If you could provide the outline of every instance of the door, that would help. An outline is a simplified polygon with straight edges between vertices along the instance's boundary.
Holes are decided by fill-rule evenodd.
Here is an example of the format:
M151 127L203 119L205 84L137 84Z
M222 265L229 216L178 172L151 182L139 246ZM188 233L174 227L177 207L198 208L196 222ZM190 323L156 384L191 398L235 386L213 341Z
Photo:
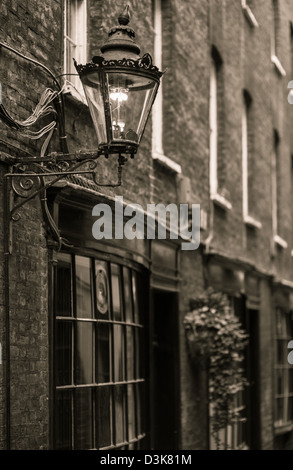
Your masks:
M152 397L151 403L152 411L152 422L151 426L152 442L153 449L173 450L178 449L179 405L179 373L178 369L179 365L178 356L178 297L176 293L153 290L153 320L152 339L151 343L152 353L151 391Z

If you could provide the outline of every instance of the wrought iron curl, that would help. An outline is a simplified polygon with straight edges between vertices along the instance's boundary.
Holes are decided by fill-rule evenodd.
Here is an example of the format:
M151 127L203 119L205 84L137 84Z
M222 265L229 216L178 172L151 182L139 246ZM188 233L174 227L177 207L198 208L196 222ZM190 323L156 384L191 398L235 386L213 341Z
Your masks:
M97 162L98 164L97 160L90 160L89 163L88 167L90 171L94 171L97 167Z
M70 170L70 167L74 165L71 164L70 166L70 163L67 161L63 161L65 160L56 162L56 166L57 168L61 173Z
M12 179L12 186L13 190L17 196L24 198L28 197L41 187L41 181L39 177L35 174L32 172L30 172L32 176L28 174L20 175L15 175Z

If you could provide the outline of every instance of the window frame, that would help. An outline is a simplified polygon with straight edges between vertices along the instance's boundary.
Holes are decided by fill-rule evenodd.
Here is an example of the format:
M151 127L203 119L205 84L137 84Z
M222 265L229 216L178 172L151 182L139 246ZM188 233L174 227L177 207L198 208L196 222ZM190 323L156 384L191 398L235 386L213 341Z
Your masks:
M278 131L274 128L273 137L273 147L272 151L271 174L272 182L271 186L272 190L272 228L273 240L275 244L280 248L284 250L288 248L288 244L286 240L281 236L281 231L282 227L281 224L282 218L280 212L280 208L283 206L280 204L281 198L281 186L280 184L281 170L280 166L281 162L281 140Z
M219 141L223 145L225 137L224 124L224 111L220 108L224 106L223 89L221 96L221 104L219 101L219 86L224 88L224 77L223 62L221 57L216 48L212 46L210 62L210 81L209 104L209 126L210 130L209 143L209 152L210 164L209 173L210 197L213 202L225 210L232 210L232 205L225 194L220 194L224 192L225 188L219 188L219 158L225 158L223 148L220 156ZM219 117L220 111L223 115ZM218 127L220 123L223 128Z
M64 0L64 60L63 64L64 82L64 86L65 92L69 93L77 99L86 104L86 100L82 84L73 64L73 58L79 63L87 63L87 0ZM69 14L68 4L74 4L74 14L73 21L71 20L75 25L75 30L76 36L74 39L68 30ZM71 54L69 43L77 49L75 54ZM69 60L71 65L68 68Z
M246 391L242 390L237 392L234 396L232 408L234 411L238 413L238 417L234 423L230 424L218 431L217 436L220 440L221 448L217 449L217 444L212 435L211 430L210 431L210 450L246 450L250 449L247 442L248 422L248 418L247 414L248 410ZM238 309L237 306L236 298L231 295L227 294L231 310L233 310L235 316L242 324L244 328L242 314ZM209 410L209 416L212 417L213 413L213 403L210 403ZM243 364L244 368L246 359L244 356ZM212 421L210 418L210 427ZM246 356L246 351L243 353Z
M90 449L106 450L111 449L135 449L143 446L147 434L145 416L145 401L146 373L141 371L145 366L142 356L145 347L143 335L146 326L144 317L135 317L135 306L139 309L143 306L136 290L136 304L133 287L140 288L139 282L145 282L144 270L133 263L124 263L117 260L104 259L103 256L91 256L78 253L61 252L55 268L54 295L54 333L54 385L55 405L53 409L57 409L57 393L70 396L71 402L71 434L70 449L77 449L75 440L77 433L74 421L76 412L74 406L76 395L88 391L91 395L91 437L93 445ZM57 326L61 322L71 325L71 366L70 383L60 385L56 379L56 375L58 355L56 351L56 342ZM76 374L77 357L76 346L78 325L83 325L90 330L93 336L92 349L92 361L91 365L92 381L78 382ZM90 261L91 273L90 281L91 291L90 300L91 308L91 314L87 316L79 315L76 309L76 260L79 256ZM70 300L70 315L62 314L57 314L58 270L66 256L70 263L70 281L71 291L69 296ZM98 409L98 394L109 398L111 404L109 408L110 432L111 442L104 446L98 446L98 433L100 422L96 413ZM109 363L110 367L108 380L100 380L95 362L100 344L97 340L98 332L103 330L107 324L109 329L108 344ZM107 319L103 313L99 313L97 303L97 265L105 267L109 297L107 304ZM120 277L118 279L120 307L122 316L119 320L114 318L111 266L116 266ZM115 358L116 342L114 346L114 332L118 329L124 339L122 346L124 362L121 362L121 356ZM118 412L115 413L115 403L119 398L119 391L122 398L123 410L118 421ZM55 429L55 424L60 418L54 414L54 426L53 447L58 449L57 440L58 436ZM123 370L123 377L115 376L115 368L122 364ZM117 425L125 438L122 442L117 442ZM127 308L132 311L132 320L126 316ZM133 351L133 356L128 363L128 351ZM133 376L129 374L129 364L133 369ZM132 412L132 429L130 421L131 408ZM139 421L144 428L138 429ZM141 316L146 313L138 310ZM127 274L129 283L125 281ZM131 335L132 340L128 342Z
M275 384L274 389L274 426L276 434L284 432L288 429L293 429L293 370L287 359L288 351L288 343L293 337L293 311L288 311L283 307L277 306L275 310L275 342L274 375ZM283 357L284 362L281 365L278 360L278 343L282 343ZM278 420L278 410L277 401L282 399L282 410L283 418ZM279 394L278 385L278 372L281 372L281 391ZM289 401L291 398L291 420L288 414L289 408ZM281 327L278 327L278 315L283 318L281 321ZM285 331L281 331L285 322L286 327ZM291 382L292 389L290 393L290 383ZM288 327L290 322L290 327Z
M221 429L217 434L217 436L221 443L221 449L218 450L248 450L248 445L244 439L245 433L246 421L242 422L242 418L246 419L246 415L247 407L245 403L244 396L244 392L239 392L235 395L234 400L233 410L239 414L239 417L235 423L227 425L226 427ZM217 450L218 447L211 434L210 436L210 450ZM212 417L213 407L211 403L210 410L210 417Z
M280 49L279 45L280 37L280 5L279 0L271 0L272 10L272 19L271 44L271 61L275 67L275 69L282 77L286 77L286 71L283 66L280 59L279 55Z
M259 27L259 24L253 12L254 7L254 3L253 0L241 0L241 5L246 18L251 26L256 28Z
M261 229L262 225L261 222L251 215L249 209L249 162L253 156L253 146L251 143L251 133L253 126L251 121L251 117L253 102L252 98L248 92L244 89L242 99L242 203L243 219L245 224L250 227L257 229Z
M163 80L162 78L152 109L152 159L158 162L163 166L167 168L172 172L179 175L183 172L180 164L179 164L171 158L165 155L163 138L164 116L164 103ZM153 31L153 61L160 71L163 69L163 51L164 31L163 27L164 17L164 8L167 0L152 0L151 5L152 5Z

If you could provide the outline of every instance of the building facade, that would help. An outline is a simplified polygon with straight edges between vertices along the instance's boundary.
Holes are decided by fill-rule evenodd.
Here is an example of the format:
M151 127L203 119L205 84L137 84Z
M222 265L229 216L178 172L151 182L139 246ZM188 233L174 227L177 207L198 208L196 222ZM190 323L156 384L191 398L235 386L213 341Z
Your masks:
M0 126L0 180L2 224L0 230L0 353L0 449L178 449L201 450L215 448L210 433L210 411L207 370L193 368L188 352L183 322L192 302L209 286L228 295L249 336L244 369L250 384L239 405L247 421L223 429L224 448L293 449L293 370L288 361L288 343L293 337L292 205L293 161L293 107L288 104L288 82L293 79L293 0L256 1L240 0L203 1L147 0L130 2L131 23L142 52L151 52L154 64L165 72L138 154L124 165L121 187L102 186L117 183L117 160L100 158L96 167L98 186L83 174L63 178L23 204L26 187L13 191L19 182L8 175L16 159L25 159L59 150L58 132L50 128L48 142L43 131L53 120L47 116L32 140L21 133L15 123L24 123L36 107L44 90L54 88L54 81L43 66L50 69L63 88L60 95L64 103L67 144L70 152L95 148L97 139L72 58L83 64L96 55L125 5L113 1L75 0L26 1L3 0L0 10L0 38L2 104ZM195 250L182 250L181 240L172 238L94 239L92 208L101 203L115 210L116 196L123 196L124 206L136 203L145 209L148 204L201 204L201 245ZM124 214L125 225L131 214Z

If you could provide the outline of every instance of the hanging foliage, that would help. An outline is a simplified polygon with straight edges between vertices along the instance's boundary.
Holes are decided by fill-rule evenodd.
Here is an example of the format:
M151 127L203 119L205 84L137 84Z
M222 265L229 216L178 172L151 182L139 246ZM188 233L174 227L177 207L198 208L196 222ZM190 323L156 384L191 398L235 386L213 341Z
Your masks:
M244 350L248 342L248 337L240 322L236 317L227 296L210 288L199 297L191 302L191 311L186 316L184 320L188 348L191 360L195 364L200 365L207 364L209 376L209 402L212 406L213 412L211 417L212 423L212 434L218 445L218 434L221 429L241 419L234 405L236 394L244 389L248 384L243 371Z

